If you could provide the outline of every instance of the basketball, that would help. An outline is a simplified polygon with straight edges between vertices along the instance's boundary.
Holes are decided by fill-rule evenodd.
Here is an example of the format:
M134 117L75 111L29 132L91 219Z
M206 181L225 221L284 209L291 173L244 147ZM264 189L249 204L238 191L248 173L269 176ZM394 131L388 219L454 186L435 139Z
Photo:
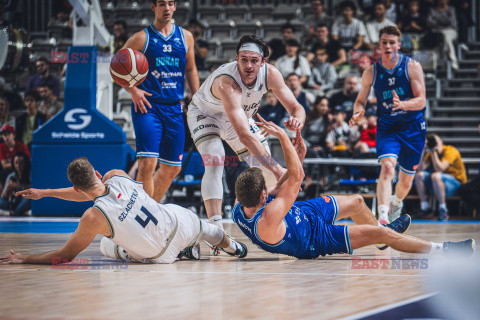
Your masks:
M133 87L142 83L146 78L148 71L148 62L144 54L134 49L126 48L118 51L114 56L110 64L110 72L113 79L116 83L124 87Z

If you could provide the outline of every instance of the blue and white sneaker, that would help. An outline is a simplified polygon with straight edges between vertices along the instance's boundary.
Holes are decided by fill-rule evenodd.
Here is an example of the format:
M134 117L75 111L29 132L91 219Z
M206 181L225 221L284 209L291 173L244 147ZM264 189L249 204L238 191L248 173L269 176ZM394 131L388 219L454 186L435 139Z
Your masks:
M406 214L402 215L394 221L389 224L385 225L385 227L387 227L397 232L402 234L406 232L408 230L411 223L411 219L410 215ZM388 248L389 246L385 244L376 244L378 250L384 250Z
M180 259L184 258L190 260L200 260L200 246L198 243L197 245L191 246L188 247L184 249L178 254L177 258Z
M466 258L470 257L474 254L475 250L475 241L472 239L468 239L468 240L456 242L444 242L443 245L443 252L445 256L450 257L462 257Z
M394 221L400 217L402 212L403 206L403 201L398 205L394 206L392 202L391 209L391 210L389 214L389 219L390 221Z

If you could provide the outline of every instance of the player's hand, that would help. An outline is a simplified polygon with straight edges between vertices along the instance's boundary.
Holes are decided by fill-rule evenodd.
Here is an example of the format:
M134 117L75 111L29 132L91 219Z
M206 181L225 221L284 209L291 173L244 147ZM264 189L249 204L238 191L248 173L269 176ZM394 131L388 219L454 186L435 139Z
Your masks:
M19 253L17 253L12 250L10 250L11 255L1 256L0 257L0 264L21 264L25 263L26 256Z
M21 191L18 192L14 195L18 196L22 196L24 198L28 199L37 200L43 198L42 191L43 190L31 188Z
M152 96L152 94L145 91L136 87L135 87L127 89L131 95L133 103L134 103L134 108L135 112L136 112L140 111L143 115L144 114L148 112L146 106L147 106L151 109L152 107L148 100L147 101L146 96Z
M293 131L301 130L303 127L303 123L294 117L292 116L290 116L288 120L283 122L286 129Z
M349 122L349 126L351 127L356 124L360 122L364 117L365 110L362 110L358 112L354 114L353 114Z
M265 136L265 137L269 135L270 134L280 139L282 136L286 136L286 132L281 128L277 125L270 121L268 122L263 119L259 114L257 114L258 118L259 118L260 122L255 122L257 125L261 127L261 134Z
M307 151L307 148L301 135L301 131L297 129L296 133L296 137L293 137L292 139L292 143L299 158L302 163L304 159Z
M404 106L403 101L400 100L398 95L397 94L395 90L393 90L393 100L394 108L392 108L392 111L401 110L405 109L404 108Z

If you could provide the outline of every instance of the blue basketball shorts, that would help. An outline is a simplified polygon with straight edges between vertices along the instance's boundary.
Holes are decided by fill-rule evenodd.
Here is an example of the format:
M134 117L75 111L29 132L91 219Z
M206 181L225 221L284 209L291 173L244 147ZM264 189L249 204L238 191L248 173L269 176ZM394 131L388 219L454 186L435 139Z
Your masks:
M338 214L338 205L335 196L325 196L309 200L295 202L295 206L301 209L308 217L311 223L312 233L310 244L310 258L315 258L321 255L322 256L340 253L347 253L352 255L353 251L351 248L348 230L348 226L334 225Z
M181 166L181 162L184 149L185 139L185 131L184 122L181 105L161 105L150 101L152 108L147 108L148 113L144 114L139 112L135 112L133 102L132 105L132 117L136 138L136 145L137 157L157 157L159 162L169 165L176 166Z
M376 143L377 155L379 160L389 157L393 157L397 159L400 166L400 170L408 174L415 174L415 172L421 159L422 152L425 145L426 129L424 119L408 122L396 123L388 125L379 123L377 129L377 138Z

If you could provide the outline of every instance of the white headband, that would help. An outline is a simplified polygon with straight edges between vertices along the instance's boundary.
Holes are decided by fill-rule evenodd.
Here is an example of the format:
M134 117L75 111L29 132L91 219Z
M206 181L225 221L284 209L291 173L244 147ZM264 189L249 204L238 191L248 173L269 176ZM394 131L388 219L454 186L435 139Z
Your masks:
M245 43L240 47L239 52L244 51L250 51L258 53L263 57L264 55L263 51L259 45L255 43L251 42L246 42L248 43Z

